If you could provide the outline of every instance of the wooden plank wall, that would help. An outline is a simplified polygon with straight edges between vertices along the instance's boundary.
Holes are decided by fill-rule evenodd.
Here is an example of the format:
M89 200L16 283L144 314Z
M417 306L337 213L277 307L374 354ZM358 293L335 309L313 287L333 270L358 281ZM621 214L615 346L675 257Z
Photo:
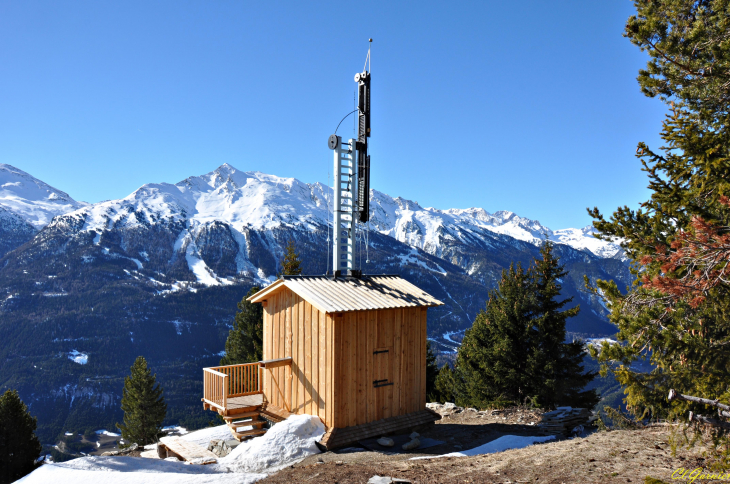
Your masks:
M404 308L398 309L354 312L335 315L334 334L335 359L334 364L334 413L331 426L344 427L363 424L377 420L415 412L426 408L426 308ZM372 382L387 375L393 381L393 385L374 387ZM388 349L388 355L373 354L376 349Z
M264 371L263 386L264 395L269 403L292 413L318 415L326 425L331 426L333 410L328 403L333 401L332 371L333 351L333 319L287 289L285 289L268 297L264 315L263 360L292 357L292 365Z
M264 315L264 360L292 357L292 365L263 371L263 391L268 402L291 413L318 415L328 427L346 427L423 410L426 403L426 308L411 308L324 314L288 289L283 289L267 299ZM386 374L394 385L373 388L373 380L380 379ZM387 357L378 359L373 356L375 349L389 349Z

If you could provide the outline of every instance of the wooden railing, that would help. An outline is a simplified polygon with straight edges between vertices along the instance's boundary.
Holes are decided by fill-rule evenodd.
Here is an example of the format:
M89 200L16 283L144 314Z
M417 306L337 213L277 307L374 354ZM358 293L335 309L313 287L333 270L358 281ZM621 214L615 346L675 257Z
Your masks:
M204 392L203 399L209 404L224 410L226 409L228 398L243 396L262 393L260 375L260 362L204 368Z

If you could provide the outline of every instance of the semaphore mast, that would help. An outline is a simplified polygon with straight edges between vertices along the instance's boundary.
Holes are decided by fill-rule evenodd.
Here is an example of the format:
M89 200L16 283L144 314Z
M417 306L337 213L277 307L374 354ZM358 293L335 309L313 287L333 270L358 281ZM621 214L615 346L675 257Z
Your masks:
M355 231L357 222L365 223L369 221L370 157L368 153L368 140L371 134L370 110L371 100L370 47L363 71L354 75L354 79L357 84L357 105L358 127L358 137L344 142L341 137L334 134L329 137L328 144L330 149L334 150L334 188L333 255L333 265L334 277L361 277L363 271L355 264Z

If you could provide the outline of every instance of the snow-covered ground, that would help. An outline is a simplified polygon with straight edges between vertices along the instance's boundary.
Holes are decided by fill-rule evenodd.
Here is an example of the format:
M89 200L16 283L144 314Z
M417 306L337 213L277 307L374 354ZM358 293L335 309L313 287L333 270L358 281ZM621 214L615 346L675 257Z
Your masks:
M446 457L458 457L473 456L501 452L512 449L518 449L546 441L553 440L556 436L535 437L537 436L524 436L506 435L492 441L477 447L459 452L455 452L436 456L413 457L411 460L427 459Z
M45 464L18 482L25 484L72 484L97 483L101 480L106 484L210 484L249 484L265 478L268 473L275 472L320 451L315 444L324 435L325 427L317 416L295 415L274 426L262 436L244 442L216 464L203 466L190 464L168 459L164 460L129 457L88 456L61 463L51 463ZM187 433L180 438L206 448L211 439L231 439L231 433L227 426L223 425ZM103 429L96 432L113 435ZM182 434L183 428L174 428Z
M88 362L88 354L82 353L74 349L74 350L68 353L68 358L76 363L83 365L87 364Z
M271 472L279 470L310 455L321 453L315 443L321 439L325 432L325 426L318 417L309 415L298 415L290 417L285 421L275 425L261 437L252 439L243 443L237 447L227 456L219 460L219 465L228 469L233 472Z
M221 472L217 467L209 466L187 465L181 462L140 458L120 457L88 456L61 463L45 464L18 482L25 484L83 484L87 483L124 484L251 484L265 477L265 474L246 474Z

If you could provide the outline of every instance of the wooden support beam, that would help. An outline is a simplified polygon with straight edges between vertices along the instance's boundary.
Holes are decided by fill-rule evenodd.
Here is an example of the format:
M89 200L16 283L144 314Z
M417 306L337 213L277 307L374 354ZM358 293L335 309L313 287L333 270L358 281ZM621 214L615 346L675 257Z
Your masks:
M270 360L260 361L258 362L261 368L267 369L271 369L283 366L291 366L292 362L292 357L286 357L284 358L274 359Z

